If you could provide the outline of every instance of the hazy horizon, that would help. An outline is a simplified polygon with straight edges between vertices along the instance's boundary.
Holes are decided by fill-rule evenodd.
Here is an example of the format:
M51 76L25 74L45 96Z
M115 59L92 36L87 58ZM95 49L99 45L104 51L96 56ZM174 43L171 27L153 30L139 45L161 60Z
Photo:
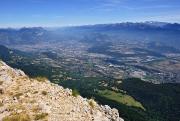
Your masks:
M100 25L107 24L113 24L128 23L141 23L152 22L163 23L176 24L180 24L180 22L169 22L155 21L139 21L135 22L125 21L126 22L121 22L107 23L102 23L90 24L86 24L72 25L65 25L57 26L59 25L55 26L39 26L41 25L37 26L39 25L35 26L18 26L20 27L16 26L2 27L0 25L0 29L14 29L29 28L37 28L35 27L39 28L37 27L48 28L53 28L51 29L56 28L71 27L86 26Z

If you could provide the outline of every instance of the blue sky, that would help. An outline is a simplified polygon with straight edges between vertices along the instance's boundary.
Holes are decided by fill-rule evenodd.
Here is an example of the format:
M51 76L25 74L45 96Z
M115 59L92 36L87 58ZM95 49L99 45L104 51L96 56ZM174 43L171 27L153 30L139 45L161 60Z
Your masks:
M180 0L0 0L0 27L12 27L35 26L65 26L74 25L95 24L106 23L129 22L152 21L175 22L180 22Z

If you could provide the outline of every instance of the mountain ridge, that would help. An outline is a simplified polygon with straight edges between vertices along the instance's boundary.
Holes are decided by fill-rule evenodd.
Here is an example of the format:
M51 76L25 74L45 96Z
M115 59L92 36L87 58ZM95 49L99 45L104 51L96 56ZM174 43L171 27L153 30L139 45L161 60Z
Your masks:
M102 39L97 36L94 35L97 35L104 36L108 38L110 39L108 40L125 41L127 40L133 42L138 40L138 41L147 43L152 42L159 42L178 49L180 46L179 38L180 28L180 24L176 23L151 22L141 22L137 23L127 22L126 23L122 23L102 24L91 25L77 26L63 27L51 29L39 27L35 27L15 29L0 29L0 44L11 47L23 45L32 45L41 45L47 43L76 40L77 41L83 41L87 39L87 37L96 37L96 39Z

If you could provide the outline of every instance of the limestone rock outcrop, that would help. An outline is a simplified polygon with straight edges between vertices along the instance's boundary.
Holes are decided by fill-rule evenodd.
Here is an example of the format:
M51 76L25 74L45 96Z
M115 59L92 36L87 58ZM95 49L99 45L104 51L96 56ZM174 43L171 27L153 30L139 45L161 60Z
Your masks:
M115 109L111 109L108 105L103 106L98 104L93 100L89 100L80 96L76 97L72 96L72 89L66 89L45 79L41 80L35 79L30 78L24 74L24 72L20 70L14 69L5 64L4 62L0 61L0 121L15 121L13 120L20 121L37 121L35 120L42 121L123 121L123 119L119 117L119 112Z

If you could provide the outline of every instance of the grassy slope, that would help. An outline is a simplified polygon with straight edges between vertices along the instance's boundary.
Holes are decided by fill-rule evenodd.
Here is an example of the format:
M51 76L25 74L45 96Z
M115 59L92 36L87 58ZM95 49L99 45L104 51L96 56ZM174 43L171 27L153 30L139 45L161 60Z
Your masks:
M129 95L133 96L134 97L143 104L143 105L147 110L151 117L152 116L157 117L158 120L162 119L159 117L162 117L164 121L179 121L180 119L180 84L163 84L157 85L141 81L140 79L129 79L125 80L119 88L120 88L127 91Z
M134 107L143 109L144 111L145 109L140 102L136 101L133 97L129 96L129 95L118 92L116 92L109 90L105 89L107 90L102 90L98 91L98 94L103 97L113 100L119 103L125 104L125 105Z

